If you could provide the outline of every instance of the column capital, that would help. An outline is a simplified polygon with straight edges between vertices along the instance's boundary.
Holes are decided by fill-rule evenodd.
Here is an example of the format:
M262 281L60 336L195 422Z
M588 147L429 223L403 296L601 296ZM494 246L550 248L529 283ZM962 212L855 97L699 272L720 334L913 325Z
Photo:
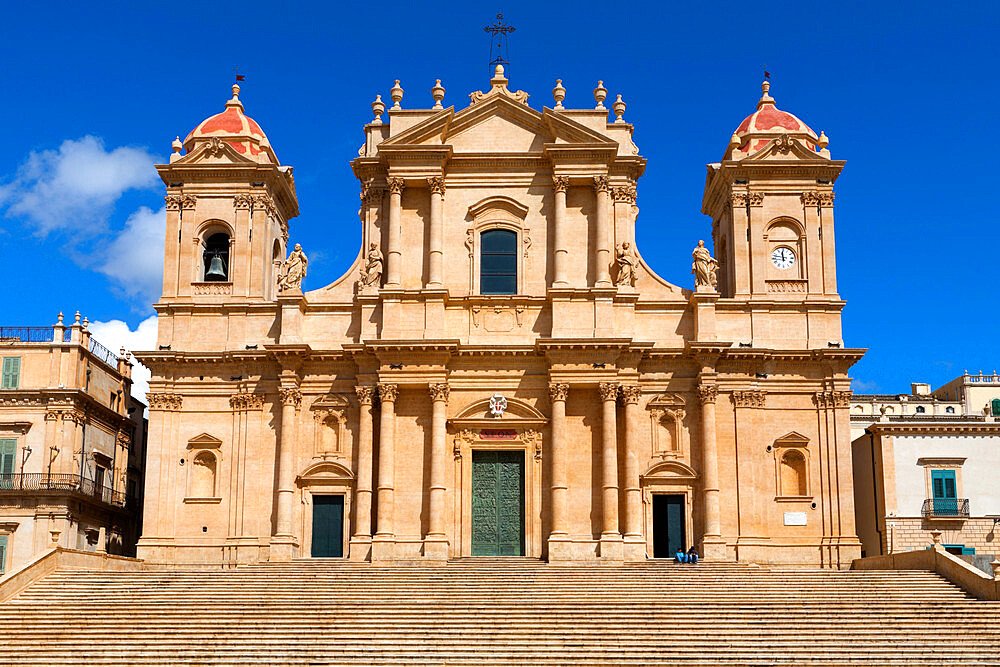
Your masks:
M281 401L283 406L291 405L297 408L301 405L302 397L301 391L296 387L280 387L278 390Z
M618 393L619 384L615 382L600 382L598 388L602 401L615 401L617 397Z
M568 176L554 176L552 180L553 180L553 188L554 192L566 192L569 185L570 180Z
M360 385L355 387L355 392L361 405L372 405L374 398L376 395L376 387L372 385Z
M383 403L394 403L397 397L398 391L398 385L389 383L378 383L378 396Z
M147 400L149 409L154 410L176 411L181 408L183 400L181 395L168 393L147 393Z
M366 204L378 204L381 200L384 193L384 188L374 185L370 180L362 185L360 196L361 201Z
M608 192L610 185L610 180L608 176L603 175L599 175L593 177L595 191L599 193L602 192Z
M625 404L638 404L642 391L640 385L622 385L620 388L622 399Z
M391 194L401 194L404 188L404 179L396 177L392 177L387 179L388 188Z
M718 393L718 387L715 385L698 385L697 390L699 400L702 405L712 403L713 405L716 401Z
M569 385L566 383L550 382L548 386L551 402L560 401L565 402L568 397Z
M432 401L436 402L440 401L443 402L448 400L450 393L450 386L446 383L430 383L428 386L428 390Z
M741 407L764 408L766 399L766 392L762 390L739 390L731 392L731 400L735 407Z
M436 194L443 197L445 193L445 181L444 177L439 176L427 178L428 186L432 194Z

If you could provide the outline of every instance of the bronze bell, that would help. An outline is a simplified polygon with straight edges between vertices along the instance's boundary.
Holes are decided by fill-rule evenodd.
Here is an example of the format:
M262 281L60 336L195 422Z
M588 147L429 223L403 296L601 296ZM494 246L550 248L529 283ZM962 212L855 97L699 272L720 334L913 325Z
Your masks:
M222 258L217 254L212 257L209 268L205 275L205 281L225 281L227 277L224 264Z

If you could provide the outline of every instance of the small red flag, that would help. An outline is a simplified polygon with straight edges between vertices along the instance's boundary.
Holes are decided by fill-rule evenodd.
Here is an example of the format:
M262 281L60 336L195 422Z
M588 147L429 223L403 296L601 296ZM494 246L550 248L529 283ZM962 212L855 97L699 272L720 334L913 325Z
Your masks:
M765 79L769 79L770 78L770 74L769 72L765 70L764 75Z
M236 75L236 80L239 81L243 81L245 80L245 76L243 75Z

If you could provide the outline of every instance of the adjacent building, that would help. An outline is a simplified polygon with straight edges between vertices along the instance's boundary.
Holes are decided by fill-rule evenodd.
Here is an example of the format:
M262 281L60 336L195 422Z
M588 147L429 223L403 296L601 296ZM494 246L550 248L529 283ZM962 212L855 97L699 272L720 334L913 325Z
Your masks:
M913 395L854 395L851 415L855 500L858 530L866 556L924 548L933 543L932 532L941 532L945 548L956 555L1000 555L1000 419L1000 377L996 374L965 374L932 392L924 383L914 383Z
M139 529L145 456L145 405L131 396L131 364L123 351L116 355L90 336L86 322L77 312L74 323L64 326L62 313L53 327L0 327L0 355L3 364L0 379L0 573L17 568L52 545L85 550L105 550L112 554L134 555Z
M556 561L626 562L665 556L694 544L709 558L847 568L860 553L851 486L849 369L865 351L844 346L836 269L833 186L845 163L831 158L827 137L776 106L766 81L755 109L719 142L723 159L708 165L703 201L705 224L661 226L674 242L693 248L693 264L667 267L663 278L643 260L636 243L640 179L645 169L621 96L605 107L608 91L599 83L589 108L566 108L567 90L557 83L551 107L534 108L498 67L488 87L447 106L441 84L430 90L431 107L407 107L398 81L390 92L391 107L377 97L352 166L361 189L356 228L331 227L331 239L356 238L359 254L340 279L308 289L308 251L294 244L289 221L299 214L293 168L282 164L261 127L245 114L237 85L224 110L197 124L158 170L166 189L167 230L157 349L136 354L150 369L150 449L140 556L155 562L241 563L309 557L416 562L471 556L525 556ZM668 120L646 132L676 132Z

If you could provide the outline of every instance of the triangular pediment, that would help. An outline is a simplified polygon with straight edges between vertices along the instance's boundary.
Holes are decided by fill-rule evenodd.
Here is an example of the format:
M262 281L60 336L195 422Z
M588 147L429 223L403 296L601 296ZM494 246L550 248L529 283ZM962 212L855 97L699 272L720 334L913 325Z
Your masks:
M240 154L228 141L214 137L206 141L202 141L190 152L170 164L256 164L256 162L248 157Z
M203 433L190 439L187 446L190 448L219 448L222 444L221 440L207 433Z

